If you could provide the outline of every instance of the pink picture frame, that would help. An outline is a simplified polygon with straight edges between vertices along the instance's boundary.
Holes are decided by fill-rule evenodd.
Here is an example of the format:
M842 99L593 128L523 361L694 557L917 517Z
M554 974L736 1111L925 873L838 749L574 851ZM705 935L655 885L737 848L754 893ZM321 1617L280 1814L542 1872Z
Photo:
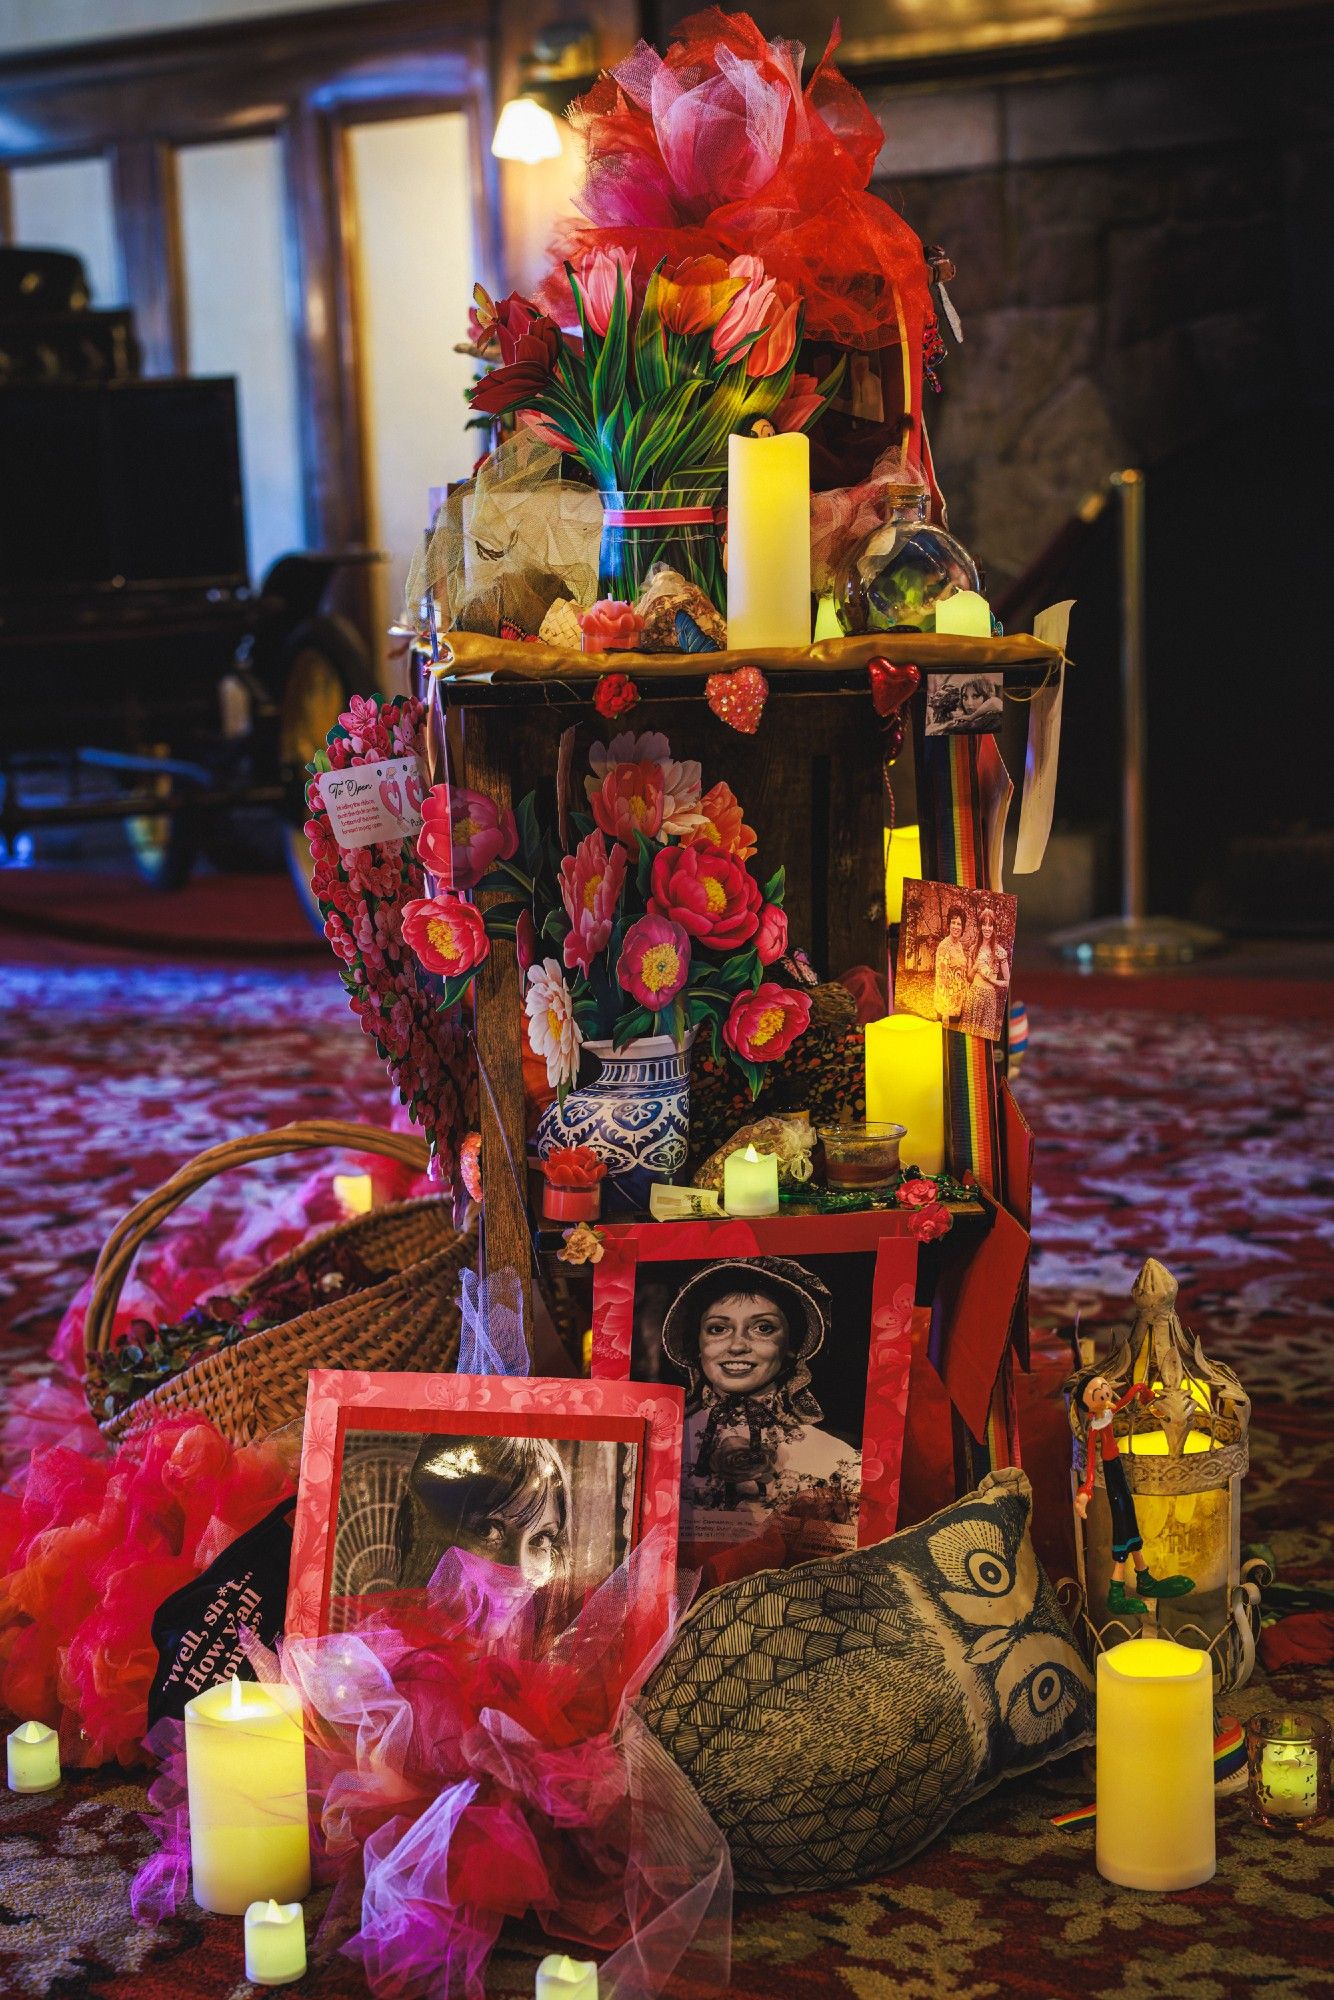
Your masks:
M676 1573L683 1401L679 1388L546 1378L314 1370L309 1381L286 1617L287 1637L318 1637L332 1629L331 1608L343 1601L334 1588L334 1566L349 1445L406 1437L409 1456L414 1438L453 1436L470 1442L495 1437L551 1440L568 1456L589 1445L620 1447L614 1462L626 1467L615 1500L620 1548L609 1547L604 1578L633 1549L638 1553L640 1602L653 1606L653 1620L666 1630Z
M869 1285L861 1279L858 1300L869 1298L869 1327L858 1335L865 1375L861 1413L860 1492L856 1518L856 1546L866 1546L889 1537L896 1529L912 1355L912 1325L918 1246L905 1215L886 1210L838 1214L784 1215L770 1218L611 1225L604 1228L605 1252L594 1269L593 1377L600 1382L625 1381L635 1369L648 1373L643 1340L636 1360L636 1295L655 1265L705 1267L735 1259L774 1258L804 1262L817 1273L825 1260L864 1259L870 1264ZM683 1500L681 1541L691 1544L695 1519L686 1496ZM690 1405L686 1406L686 1448L690 1450ZM736 1541L753 1539L753 1520L749 1534L738 1528ZM687 1546L683 1560L695 1561L699 1552Z

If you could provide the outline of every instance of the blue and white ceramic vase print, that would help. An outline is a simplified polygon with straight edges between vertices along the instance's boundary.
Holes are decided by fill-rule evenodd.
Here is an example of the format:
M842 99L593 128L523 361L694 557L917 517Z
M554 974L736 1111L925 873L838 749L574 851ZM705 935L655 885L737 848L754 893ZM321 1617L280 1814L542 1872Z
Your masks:
M583 1047L603 1065L594 1082L569 1092L563 1102L550 1105L537 1128L537 1150L542 1159L557 1147L587 1145L608 1165L608 1188L627 1209L646 1209L652 1183L672 1181L685 1165L688 1147L690 1053L696 1031L692 1028L681 1045L668 1035L639 1038L617 1051L610 1041L588 1041Z

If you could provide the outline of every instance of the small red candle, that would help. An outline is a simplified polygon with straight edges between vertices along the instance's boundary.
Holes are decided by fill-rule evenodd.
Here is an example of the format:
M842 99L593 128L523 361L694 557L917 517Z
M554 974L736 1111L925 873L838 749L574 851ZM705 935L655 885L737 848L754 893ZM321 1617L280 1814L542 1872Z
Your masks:
M541 1164L545 1180L543 1196L543 1215L548 1220L566 1222L592 1221L599 1217L601 1206L601 1183L607 1173L606 1165L589 1146L555 1148Z

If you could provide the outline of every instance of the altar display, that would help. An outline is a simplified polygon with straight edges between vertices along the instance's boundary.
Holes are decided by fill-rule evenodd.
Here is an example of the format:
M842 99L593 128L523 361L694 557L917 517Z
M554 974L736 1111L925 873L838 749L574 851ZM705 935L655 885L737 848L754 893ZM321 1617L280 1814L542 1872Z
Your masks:
M118 1454L105 1476L53 1453L0 1506L10 1598L0 1602L0 1682L77 1763L155 1758L159 1848L135 1882L136 1915L160 1923L185 1900L233 1914L254 1979L299 1976L310 1882L335 1889L310 1956L346 1955L375 1995L476 2000L505 1925L523 1922L551 1944L536 1989L621 2000L726 1989L732 1884L766 1897L868 1881L918 1855L968 1802L1093 1742L1097 1688L1098 1866L1110 1881L1174 1890L1213 1869L1212 1693L1242 1684L1253 1661L1260 1570L1241 1567L1248 1398L1179 1326L1171 1276L1150 1258L1135 1289L1135 1328L1107 1357L1084 1352L1030 1471L1022 1467L1015 1368L1027 1368L1033 1138L1008 1086L1026 1032L1003 838L1015 789L996 735L1008 703L1029 705L1021 852L1036 867L1050 827L1069 605L1042 615L1039 636L1001 632L973 555L947 530L922 401L942 361L943 257L868 188L884 135L827 50L803 83L804 50L715 9L685 22L665 55L643 45L570 108L588 150L584 192L533 298L475 293L471 403L490 448L434 514L407 584L411 692L355 695L307 773L312 883L349 1005L388 1072L398 1131L302 1123L205 1152L123 1218L102 1254L86 1328L89 1407ZM276 1149L358 1145L428 1178L401 1200L348 1190L349 1218L229 1296L126 1338L115 1311L132 1262L161 1219L215 1174ZM1327 1807L1329 1739L1290 1714L1251 1747L1255 1795L1272 1819L1294 1772L1306 1825ZM1159 1846L1135 1859L1136 1744L1171 1737ZM1048 1578L1031 1535L1034 1487L1057 1496L1078 1574ZM10 1770L37 1789L51 1745L15 1731ZM80 1592L59 1604L52 1543L80 1562Z

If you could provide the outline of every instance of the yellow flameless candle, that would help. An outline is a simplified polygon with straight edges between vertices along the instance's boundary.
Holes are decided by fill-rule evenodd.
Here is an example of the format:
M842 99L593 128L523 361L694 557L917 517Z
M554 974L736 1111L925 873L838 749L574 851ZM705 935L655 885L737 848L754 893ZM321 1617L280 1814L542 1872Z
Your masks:
M7 1780L9 1790L18 1793L42 1792L53 1789L60 1784L59 1740L56 1731L38 1721L27 1721L7 1736Z
M944 1103L943 1026L912 1015L894 1015L868 1024L866 1031L866 1100L868 1121L897 1123L907 1127L899 1155L905 1165L916 1165L927 1175L939 1173L944 1165L945 1107Z
M920 826L908 825L885 832L885 920L889 925L901 922L905 879L921 880L922 871Z
M351 1219L371 1211L374 1204L374 1194L372 1177L366 1173L333 1176L334 1194L342 1206L346 1216Z
M979 593L971 591L958 591L948 597L937 600L935 607L935 631L939 633L990 638L992 634L992 623L989 603Z
M598 1969L595 1962L577 1960L562 1954L550 1954L539 1963L536 1977L535 2000L599 2000Z
M1127 1641L1099 1655L1097 1666L1096 1767L1097 1796L1096 1860L1099 1872L1109 1881L1132 1888L1160 1891L1181 1890L1208 1881L1215 1872L1212 1679L1210 1655L1157 1637Z
M803 433L754 438L733 434L729 439L727 515L727 641L729 649L806 646L811 639L809 442Z
M193 1896L199 1907L218 1914L241 1915L257 1900L299 1901L310 1891L310 1863L304 1744L299 1697L293 1689L239 1682L234 1676L231 1683L206 1690L185 1705L185 1724Z
M764 1216L776 1214L779 1209L778 1184L778 1162L776 1154L759 1154L752 1144L728 1155L724 1163L723 1207L728 1214L734 1216Z
M304 1913L299 1901L283 1904L270 1900L253 1902L246 1910L244 1928L246 1977L253 1983L270 1986L284 1985L298 1980L306 1973L307 1959Z

